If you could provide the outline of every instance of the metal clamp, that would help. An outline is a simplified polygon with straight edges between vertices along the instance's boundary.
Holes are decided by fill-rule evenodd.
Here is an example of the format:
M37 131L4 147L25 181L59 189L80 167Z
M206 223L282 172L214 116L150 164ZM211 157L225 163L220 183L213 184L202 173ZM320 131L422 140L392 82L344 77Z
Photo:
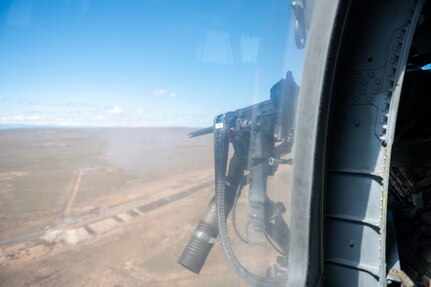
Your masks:
M217 239L209 236L201 231L196 231L194 235L199 238L203 239L208 242L208 243L213 244L217 241Z

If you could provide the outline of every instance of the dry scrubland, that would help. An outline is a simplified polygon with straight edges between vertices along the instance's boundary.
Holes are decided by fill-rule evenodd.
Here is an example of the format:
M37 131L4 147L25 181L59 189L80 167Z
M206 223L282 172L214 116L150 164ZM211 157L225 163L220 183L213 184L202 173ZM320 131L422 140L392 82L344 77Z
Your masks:
M192 129L180 128L125 128L119 129L28 129L0 131L0 286L229 286L242 284L225 261L222 250L217 243L201 273L198 277L178 265L176 261L213 194L213 149L211 135L188 140L187 135ZM289 183L289 166L284 168L271 184L273 196L282 198ZM261 250L239 249L240 257L249 261L265 254ZM246 199L244 195L239 207L246 211Z

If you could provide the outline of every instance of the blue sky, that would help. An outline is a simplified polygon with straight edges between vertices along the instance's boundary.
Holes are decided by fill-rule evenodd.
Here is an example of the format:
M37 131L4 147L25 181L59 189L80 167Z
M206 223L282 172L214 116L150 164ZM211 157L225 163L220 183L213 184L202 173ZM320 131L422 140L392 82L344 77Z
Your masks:
M211 124L215 115L267 99L272 85L283 77L288 70L292 70L296 81L300 80L303 51L298 51L294 45L292 25L292 13L287 1L229 1L101 0L13 0L0 3L0 124L11 123L104 126L206 126Z

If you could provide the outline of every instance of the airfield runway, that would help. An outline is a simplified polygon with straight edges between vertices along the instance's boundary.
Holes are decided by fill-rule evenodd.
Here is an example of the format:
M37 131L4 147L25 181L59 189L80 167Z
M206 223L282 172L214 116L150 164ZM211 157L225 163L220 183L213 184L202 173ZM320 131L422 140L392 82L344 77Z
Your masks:
M245 286L226 261L220 244L215 245L200 275L196 275L177 264L177 260L213 194L213 149L211 135L188 140L187 135L192 129L178 128L112 128L108 129L25 129L0 131L0 286ZM268 250L255 253L245 252L242 256L245 260L266 255ZM288 176L279 179L284 187L290 184Z

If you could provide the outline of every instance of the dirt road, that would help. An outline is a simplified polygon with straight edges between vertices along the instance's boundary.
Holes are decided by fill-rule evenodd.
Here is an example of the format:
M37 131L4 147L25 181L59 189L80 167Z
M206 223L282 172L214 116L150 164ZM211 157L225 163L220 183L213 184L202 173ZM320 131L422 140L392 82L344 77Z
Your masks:
M177 259L206 206L199 203L208 201L211 195L211 187L202 185L198 190L189 189L173 193L168 197L163 197L169 202L149 209L158 201L146 202L139 207L117 213L109 217L100 218L96 221L83 222L62 230L64 235L31 241L3 249L1 268L0 286L205 286L241 286L241 283L225 261L223 252L217 243L209 257L206 265L199 276L186 270L176 263ZM65 238L70 230L77 230L83 226L86 234L75 234L75 239ZM120 220L111 221L116 215ZM130 215L124 218L124 214Z

